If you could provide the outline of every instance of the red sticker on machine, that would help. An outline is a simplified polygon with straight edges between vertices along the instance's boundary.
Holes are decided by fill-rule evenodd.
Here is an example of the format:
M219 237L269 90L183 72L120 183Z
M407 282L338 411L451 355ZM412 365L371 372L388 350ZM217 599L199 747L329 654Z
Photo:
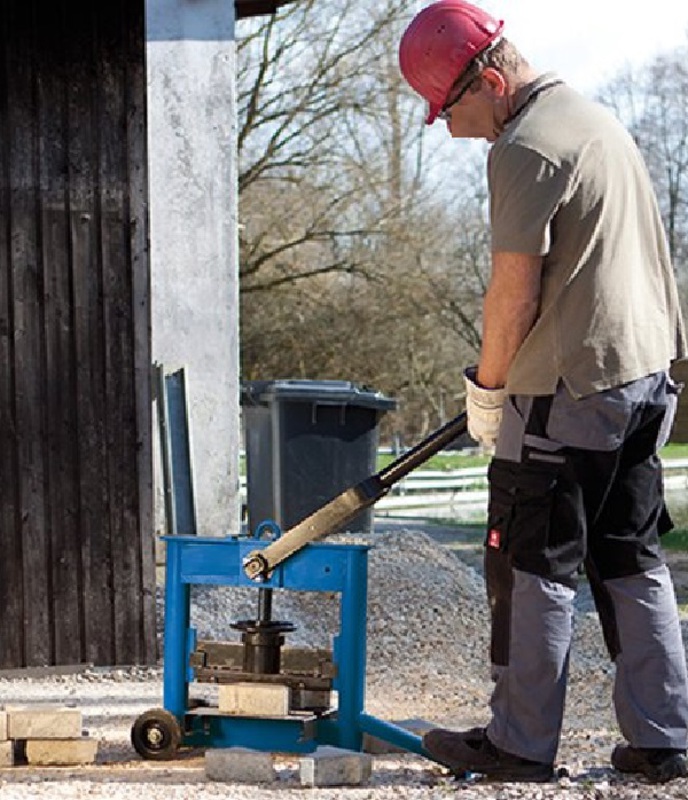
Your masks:
M488 540L487 542L488 546L499 550L501 539L501 532L497 529L494 528L489 530L488 536Z

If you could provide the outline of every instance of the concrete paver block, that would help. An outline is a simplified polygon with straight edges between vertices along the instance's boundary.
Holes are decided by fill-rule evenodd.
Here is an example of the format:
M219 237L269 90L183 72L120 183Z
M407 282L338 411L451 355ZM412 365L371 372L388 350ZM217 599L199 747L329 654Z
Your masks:
M366 733L363 733L363 751L375 755L404 753L409 751L395 745ZM426 732L436 727L436 724L420 718L411 718L413 719L396 720L391 723L409 732L422 737Z
M7 708L8 726L8 735L10 739L68 739L81 737L82 731L82 713L80 709L40 706Z
M5 742L8 738L8 729L7 712L3 710L0 710L0 742Z
M243 783L272 783L277 779L272 756L270 753L239 747L210 749L206 751L205 760L206 777L210 780L215 781Z
M304 756L300 760L299 772L301 785L311 787L339 786L348 785L363 785L369 780L372 769L372 758L369 754L356 752L329 746L320 746L314 753Z
M223 713L240 716L263 717L279 717L288 715L289 711L290 690L288 686L279 684L260 684L247 682L241 683L224 684L219 687L218 702L219 710Z
M7 740L0 742L0 767L6 767L13 766L15 762L14 757L14 742Z
M32 765L57 766L93 764L96 758L98 746L97 740L86 737L58 740L55 739L31 740L26 741L26 758L28 763Z

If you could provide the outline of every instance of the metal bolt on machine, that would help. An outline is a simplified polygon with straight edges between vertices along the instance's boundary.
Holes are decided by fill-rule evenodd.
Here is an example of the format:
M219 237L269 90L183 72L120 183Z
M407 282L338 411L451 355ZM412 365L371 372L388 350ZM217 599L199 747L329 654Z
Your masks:
M337 531L386 494L395 483L466 431L465 414L461 414L376 474L346 490L284 533L271 521L262 522L252 535L221 538L178 535L165 536L166 548L163 707L148 710L137 718L130 733L135 750L145 759L172 759L180 747L214 748L239 746L263 751L308 753L325 744L360 752L365 734L426 757L420 736L364 712L365 690L368 545L317 541ZM272 619L272 594L274 590L335 593L339 600L339 625L331 649L290 647L286 643L294 625L289 621ZM240 635L240 642L198 641L190 616L190 589L194 584L251 587L256 590L256 618L236 621L232 626ZM193 683L216 683L220 699L216 707L189 698Z

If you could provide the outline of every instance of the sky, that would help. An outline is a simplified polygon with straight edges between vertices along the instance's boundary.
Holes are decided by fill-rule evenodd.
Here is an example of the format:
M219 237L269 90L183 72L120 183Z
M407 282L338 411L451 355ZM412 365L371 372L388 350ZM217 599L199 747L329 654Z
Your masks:
M552 0L474 0L495 16L505 19L505 33L535 68L541 71L556 71L572 86L582 92L590 94L628 65L640 66L659 54L688 43L688 0L652 0L646 5L618 0L570 0L564 3Z

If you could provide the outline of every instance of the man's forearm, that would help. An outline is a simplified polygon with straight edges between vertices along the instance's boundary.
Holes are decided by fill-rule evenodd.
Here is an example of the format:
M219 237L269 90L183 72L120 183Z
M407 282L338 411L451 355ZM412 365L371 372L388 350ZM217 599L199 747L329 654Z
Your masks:
M496 253L493 257L493 274L484 300L483 311L483 337L477 376L478 383L487 388L503 387L506 383L508 372L516 354L532 327L537 316L539 304L541 259L518 254Z
M477 376L478 382L487 388L505 386L509 369L516 354L531 328L536 317L538 307L536 302L516 307L510 304L507 308L503 302L490 302L491 298L487 295L484 306L483 338Z

